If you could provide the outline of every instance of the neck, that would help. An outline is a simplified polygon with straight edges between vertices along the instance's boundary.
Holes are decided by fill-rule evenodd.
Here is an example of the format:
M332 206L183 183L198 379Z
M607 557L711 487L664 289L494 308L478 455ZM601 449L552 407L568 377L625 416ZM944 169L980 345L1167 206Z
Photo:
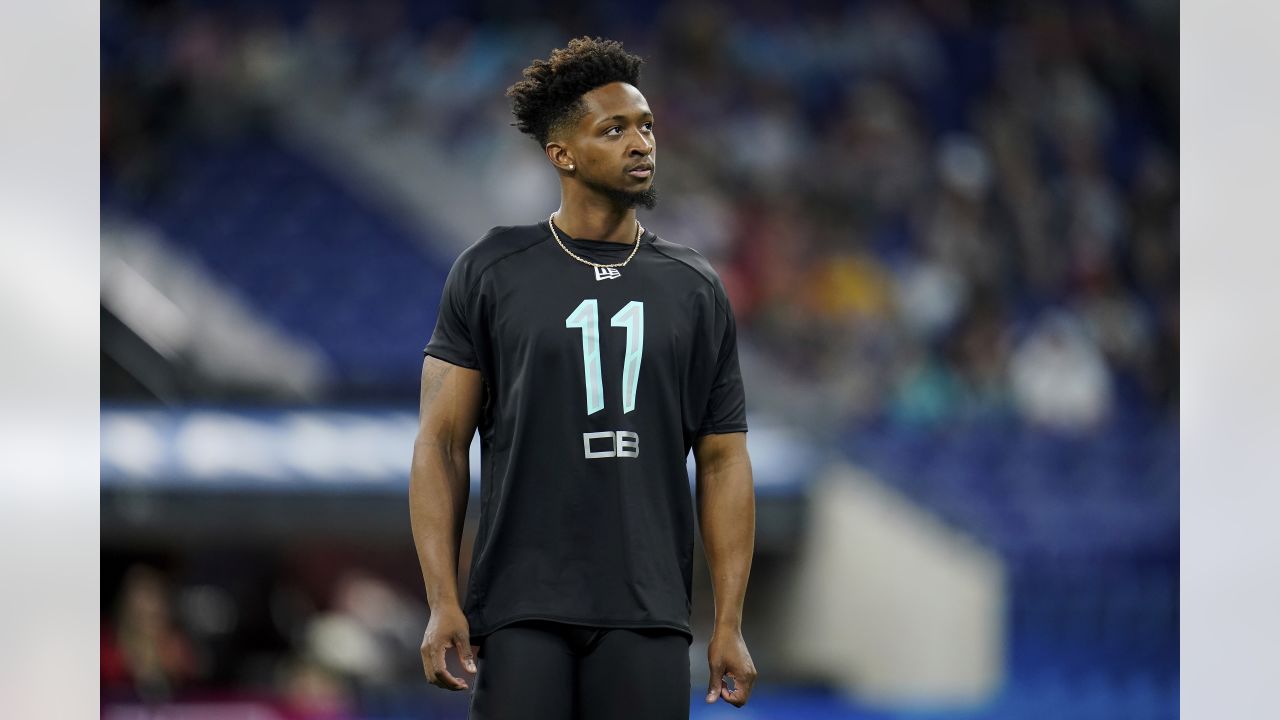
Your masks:
M585 238L630 245L636 241L636 211L634 207L622 208L606 199L580 189L575 190L566 185L562 190L562 200L555 216L556 226L575 238Z

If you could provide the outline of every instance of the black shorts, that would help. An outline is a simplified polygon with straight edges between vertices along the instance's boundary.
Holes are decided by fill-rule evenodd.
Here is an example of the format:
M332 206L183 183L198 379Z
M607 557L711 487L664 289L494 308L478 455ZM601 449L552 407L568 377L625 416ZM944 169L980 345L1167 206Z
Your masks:
M688 720L691 696L688 636L673 629L650 629L598 628L531 619L502 627L481 639L476 650L477 670L469 717L473 720L537 719L542 720Z

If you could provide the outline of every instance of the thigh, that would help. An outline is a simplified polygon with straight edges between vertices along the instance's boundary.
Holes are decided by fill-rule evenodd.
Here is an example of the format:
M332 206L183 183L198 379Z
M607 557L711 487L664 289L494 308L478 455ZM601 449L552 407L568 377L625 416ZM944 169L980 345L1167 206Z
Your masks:
M617 628L606 631L590 651L580 659L577 689L581 720L688 720L690 709L690 686L689 645L687 637L678 632L652 629L634 630Z
M575 659L565 638L551 627L529 623L507 625L486 636L477 655L477 673L470 705L469 720L498 720L538 718L571 720L572 715Z

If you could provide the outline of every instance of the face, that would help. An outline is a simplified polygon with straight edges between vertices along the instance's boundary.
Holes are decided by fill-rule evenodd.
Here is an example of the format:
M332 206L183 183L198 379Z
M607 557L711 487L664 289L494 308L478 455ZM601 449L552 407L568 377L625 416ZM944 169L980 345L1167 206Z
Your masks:
M577 123L571 136L566 138L560 151L552 155L552 159L561 169L574 164L571 176L603 194L629 206L642 205L652 207L655 194L653 190L656 143L653 128L653 116L645 99L638 89L629 84L617 82L591 90L583 96L584 114Z

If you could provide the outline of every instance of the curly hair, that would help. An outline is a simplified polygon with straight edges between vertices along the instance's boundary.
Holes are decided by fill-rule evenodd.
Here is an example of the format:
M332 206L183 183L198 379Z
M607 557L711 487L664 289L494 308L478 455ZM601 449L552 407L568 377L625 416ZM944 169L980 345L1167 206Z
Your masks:
M585 111L581 99L584 94L598 87L615 82L622 82L638 86L642 57L625 52L620 42L598 38L580 37L570 41L566 47L553 50L548 60L536 59L521 73L524 79L507 88L506 95L513 99L514 124L521 132L531 136L544 146L554 130L577 121Z

